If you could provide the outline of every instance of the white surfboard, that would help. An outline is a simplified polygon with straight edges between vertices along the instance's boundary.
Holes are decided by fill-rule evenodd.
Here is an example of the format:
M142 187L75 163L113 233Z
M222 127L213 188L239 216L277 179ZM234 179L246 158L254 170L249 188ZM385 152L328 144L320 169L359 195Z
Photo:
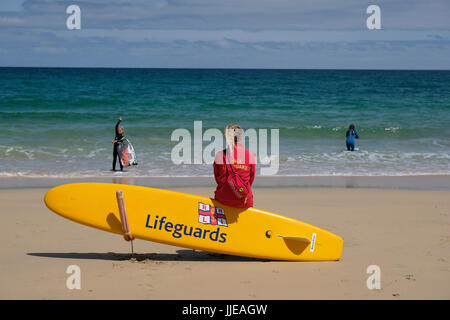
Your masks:
M119 142L118 151L120 160L123 167L127 167L131 165L137 165L137 161L136 154L134 148L131 143L128 139L124 139Z

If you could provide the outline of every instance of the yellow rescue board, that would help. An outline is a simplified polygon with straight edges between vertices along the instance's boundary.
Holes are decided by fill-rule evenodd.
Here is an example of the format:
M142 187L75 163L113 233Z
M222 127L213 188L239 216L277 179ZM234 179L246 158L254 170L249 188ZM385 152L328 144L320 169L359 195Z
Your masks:
M327 231L303 222L255 208L239 209L226 206L210 198L160 189L137 186L102 183L77 183L58 186L48 191L44 200L49 209L66 218L91 227L118 234L122 234L118 205L115 192L122 189L131 233L137 238L177 246L219 253L265 259L310 261L339 260L342 254L343 240L338 236Z

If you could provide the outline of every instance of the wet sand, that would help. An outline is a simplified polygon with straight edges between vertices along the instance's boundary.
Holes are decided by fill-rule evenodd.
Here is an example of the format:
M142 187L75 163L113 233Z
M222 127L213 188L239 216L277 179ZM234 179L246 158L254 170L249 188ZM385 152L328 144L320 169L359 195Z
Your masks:
M119 236L83 226L57 216L44 206L43 197L48 188L36 188L0 189L2 227L0 258L0 299L450 299L450 190L411 190L332 188L261 187L254 189L256 207L288 216L321 227L339 235L345 240L342 259L336 262L293 262L263 261L190 250L139 240L133 242L137 258L129 260L130 245ZM366 286L367 275L366 270L369 265L378 265L381 269L381 290L369 290ZM81 267L81 290L66 289L67 269L71 264ZM170 189L211 197L213 189L200 187Z

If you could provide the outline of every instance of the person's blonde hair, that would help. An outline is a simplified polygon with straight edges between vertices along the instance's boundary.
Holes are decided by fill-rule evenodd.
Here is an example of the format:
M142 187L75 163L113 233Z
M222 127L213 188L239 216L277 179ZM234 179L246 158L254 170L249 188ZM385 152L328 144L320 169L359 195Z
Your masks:
M242 142L243 133L243 129L240 125L234 124L230 124L225 127L225 136L226 142L228 146L232 151L233 149L235 144L239 142Z

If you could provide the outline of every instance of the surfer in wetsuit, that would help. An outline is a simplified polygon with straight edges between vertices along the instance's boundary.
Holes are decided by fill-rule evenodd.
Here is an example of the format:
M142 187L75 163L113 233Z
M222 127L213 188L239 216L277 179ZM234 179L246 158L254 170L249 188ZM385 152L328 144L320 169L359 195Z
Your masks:
M116 171L116 162L119 157L118 149L119 145L124 138L124 129L120 124L122 120L122 117L120 117L115 127L115 138L112 142L114 146L113 153L113 162L112 167L113 165L112 171ZM123 171L123 166L120 160L119 158L119 160L120 170Z
M346 143L347 151L354 151L355 147L355 142L354 138L359 139L359 137L356 131L355 132L355 128L354 124L350 124L348 131L346 133Z

